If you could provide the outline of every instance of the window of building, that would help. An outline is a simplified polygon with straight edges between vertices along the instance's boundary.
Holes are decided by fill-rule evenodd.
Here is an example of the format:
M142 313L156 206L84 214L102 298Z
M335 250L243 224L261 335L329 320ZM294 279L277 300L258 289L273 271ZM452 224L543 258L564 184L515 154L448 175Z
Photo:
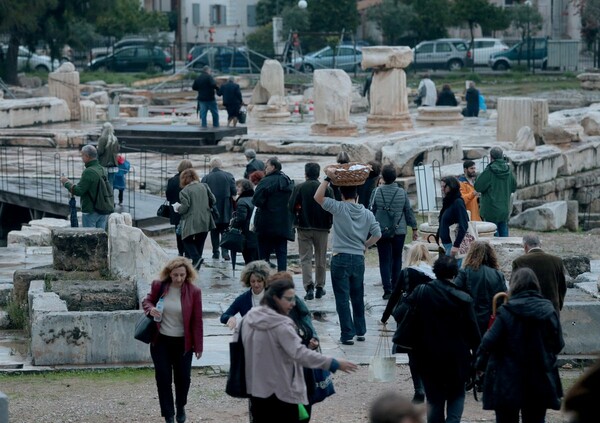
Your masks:
M256 5L248 5L247 8L247 24L249 27L253 27L257 26L256 15Z
M195 26L200 26L200 4L198 3L193 3L192 6L192 24Z
M225 10L226 12L226 7L222 5L211 5L210 7L211 25L226 25L226 17Z

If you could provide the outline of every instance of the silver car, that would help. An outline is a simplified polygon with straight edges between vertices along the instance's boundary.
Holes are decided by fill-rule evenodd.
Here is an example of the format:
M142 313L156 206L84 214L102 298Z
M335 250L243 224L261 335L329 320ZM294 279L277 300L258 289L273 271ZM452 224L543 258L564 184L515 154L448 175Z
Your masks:
M328 46L316 52L310 53L304 56L293 59L292 63L295 68L302 71L310 73L317 69L332 69L330 68L341 69L350 72L360 69L360 64L362 60L362 53L361 48L348 45L341 45L334 48Z
M437 40L420 42L414 49L414 60L412 66L415 68L438 69L458 70L465 66L467 58L467 45L464 39L439 39Z
M49 72L57 69L60 65L59 61L57 60L52 61L50 57L45 55L39 55L30 51L26 48L22 46L19 46L17 64L17 72L23 72L28 70L32 70L40 72ZM8 45L2 44L1 46L5 59L8 51Z

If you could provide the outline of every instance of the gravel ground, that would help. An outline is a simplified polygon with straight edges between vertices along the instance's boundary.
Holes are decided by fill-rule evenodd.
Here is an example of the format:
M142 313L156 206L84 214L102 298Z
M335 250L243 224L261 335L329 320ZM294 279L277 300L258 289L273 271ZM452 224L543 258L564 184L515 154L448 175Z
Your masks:
M51 423L74 422L88 423L121 422L161 422L160 413L152 369L127 369L98 372L81 371L18 375L0 375L0 390L9 396L10 423ZM408 367L400 364L397 370L396 383L371 383L367 381L367 367L363 366L354 375L340 374L334 376L337 394L314 408L312 423L358 422L367 422L367 412L369 405L377 395L387 390L397 389L408 397L412 396L412 387ZM193 369L192 384L189 396L188 411L188 422L212 422L235 423L247 421L247 402L228 397L224 392L225 376L217 371L209 369ZM586 255L593 259L600 259L600 238L597 234L583 233L556 232L540 234L544 250L559 255ZM481 404L474 401L472 394L467 394L463 423L494 422L493 412L481 410ZM561 371L565 391L581 373L580 369ZM547 423L564 423L563 417L559 411L549 411ZM165 236L161 241L167 247L174 248L174 236ZM525 232L511 229L511 236L522 236Z
M118 371L33 374L18 376L0 376L0 388L9 396L10 423L52 423L161 422L160 413L152 369L129 369ZM334 380L337 394L314 407L312 423L329 423L342 422L349 423L368 422L367 413L370 403L382 392L397 389L408 397L412 396L412 387L408 366L402 365L398 367L396 383L372 383L367 381L367 367L363 366L354 374L336 374ZM248 421L247 401L229 398L224 392L225 380L224 374L214 374L211 369L193 369L192 380L187 409L188 423L202 422L239 423ZM471 393L467 393L463 422L494 422L493 412L481 410L481 403L475 402ZM564 387L570 386L581 371L577 370L561 371ZM546 423L565 423L559 411L549 411Z

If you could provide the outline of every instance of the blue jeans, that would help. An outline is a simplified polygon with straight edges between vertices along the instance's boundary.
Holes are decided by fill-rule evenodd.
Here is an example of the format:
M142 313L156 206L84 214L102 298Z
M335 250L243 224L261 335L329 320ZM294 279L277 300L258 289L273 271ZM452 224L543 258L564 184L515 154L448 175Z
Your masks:
M98 228L106 230L108 215L104 214L100 214L95 212L91 213L82 213L82 226L87 227Z
M396 235L390 238L381 238L377 243L377 247L379 259L380 276L381 276L383 287L385 293L391 292L396 285L402 268L402 252L406 235Z
M332 256L330 268L332 284L336 305L336 310L339 318L342 341L350 340L355 336L364 336L366 332L366 327L364 303L364 273L365 269L364 256L360 255L354 255L343 253L339 253ZM352 314L350 311L350 302L352 306Z
M202 127L205 128L207 127L207 116L209 110L212 116L213 123L213 127L219 127L219 118L217 104L215 100L211 101L198 101L201 124Z
M509 237L508 222L492 222L496 224L497 228L497 230L494 236L497 237Z
M452 243L445 244L444 242L443 246L446 252L446 255L448 256L452 255L451 254ZM463 259L462 258L458 258L456 259L458 268L460 268L462 264Z
M427 378L423 378L424 387L427 400L427 423L460 423L464 408L465 394L465 390L453 388L446 386L444 382Z

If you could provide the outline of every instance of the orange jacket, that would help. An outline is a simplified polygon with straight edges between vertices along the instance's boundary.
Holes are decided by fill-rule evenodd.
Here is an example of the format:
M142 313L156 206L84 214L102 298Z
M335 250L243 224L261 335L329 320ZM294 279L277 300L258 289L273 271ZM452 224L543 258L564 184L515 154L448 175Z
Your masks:
M476 192L473 186L469 182L465 181L465 178L460 178L460 189L461 195L465 203L467 209L470 213L471 217L471 221L481 221L481 217L479 211L478 197L476 196Z

